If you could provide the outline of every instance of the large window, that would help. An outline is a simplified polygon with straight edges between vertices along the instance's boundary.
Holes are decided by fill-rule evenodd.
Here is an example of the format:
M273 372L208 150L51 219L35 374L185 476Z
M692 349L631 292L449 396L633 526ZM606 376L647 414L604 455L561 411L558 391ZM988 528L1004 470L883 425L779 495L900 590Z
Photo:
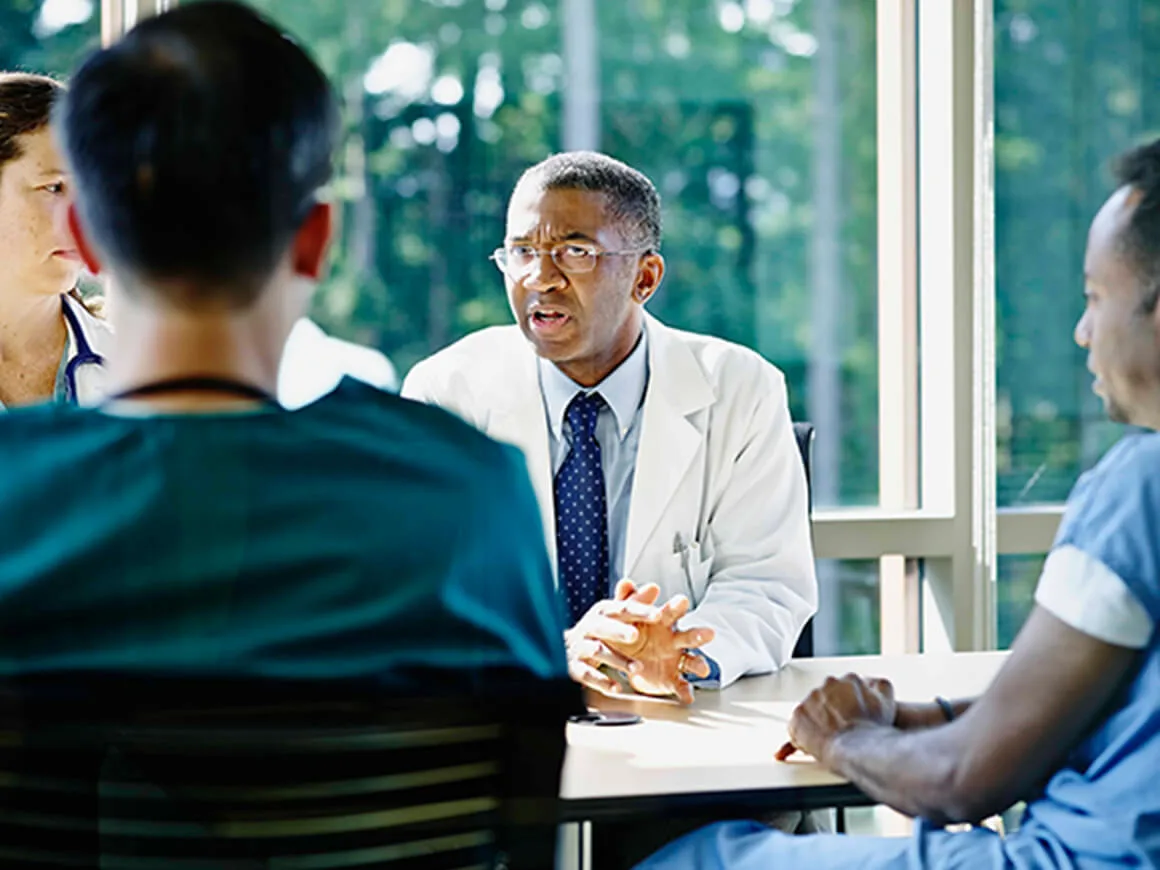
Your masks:
M317 299L317 317L337 333L379 346L405 372L415 361L480 327L510 321L501 278L486 256L502 240L507 196L522 169L557 150L587 147L606 151L641 169L655 181L664 199L666 281L650 310L674 326L715 334L755 348L786 372L795 416L818 423L816 494L818 505L874 503L877 499L875 303L875 31L873 6L856 0L733 2L604 3L593 0L317 4L308 0L261 0L258 4L304 40L341 88L346 110L346 142L337 193L347 200L346 224L330 280Z
M1160 98L1153 87L1160 67L1160 3L1155 0L1107 0L1098 4L1071 0L998 0L994 3L995 203L998 416L998 506L1020 508L1065 500L1078 475L1095 464L1124 430L1107 420L1085 365L1085 353L1072 341L1073 328L1083 309L1083 261L1088 225L1114 184L1109 164L1116 155L1160 129ZM1026 614L1041 558L1013 557L999 562L999 642L1008 643Z
M1098 4L1052 0L996 0L995 5L996 294L998 310L999 506L1064 501L1079 472L1094 464L1121 432L1106 420L1072 333L1083 308L1083 258L1088 224L1111 190L1110 160L1160 124L1160 101L1153 86L1160 67L1160 3L1153 0L1107 0Z

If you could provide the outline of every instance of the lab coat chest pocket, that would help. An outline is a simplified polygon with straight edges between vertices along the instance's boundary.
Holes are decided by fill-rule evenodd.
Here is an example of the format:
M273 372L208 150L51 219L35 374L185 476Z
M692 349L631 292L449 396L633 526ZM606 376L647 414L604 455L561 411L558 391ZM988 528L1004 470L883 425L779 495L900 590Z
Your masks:
M693 607L698 605L705 594L711 572L713 559L713 549L709 540L698 542L691 542L673 556L679 560L681 573L684 575L685 591Z

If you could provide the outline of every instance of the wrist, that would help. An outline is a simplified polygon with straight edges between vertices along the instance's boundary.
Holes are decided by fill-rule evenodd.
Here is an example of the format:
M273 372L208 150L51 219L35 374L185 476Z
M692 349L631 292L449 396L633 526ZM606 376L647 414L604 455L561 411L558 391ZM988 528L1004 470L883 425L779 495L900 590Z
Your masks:
M822 746L819 760L825 767L843 776L842 769L846 755L845 749L850 741L854 739L852 735L863 726L855 725L850 728L832 735Z
M822 757L818 759L831 771L849 779L850 775L845 768L850 757L856 751L856 747L866 733L871 732L894 731L893 727L879 724L868 721L863 721L832 735L822 748Z
M899 702L896 706L896 711L893 726L900 730L910 730L924 726L928 713L928 705L908 702Z
M896 708L895 727L904 731L931 728L946 724L957 716L959 712L951 702L945 702L952 713L949 719L946 710L936 701L917 703L899 703Z

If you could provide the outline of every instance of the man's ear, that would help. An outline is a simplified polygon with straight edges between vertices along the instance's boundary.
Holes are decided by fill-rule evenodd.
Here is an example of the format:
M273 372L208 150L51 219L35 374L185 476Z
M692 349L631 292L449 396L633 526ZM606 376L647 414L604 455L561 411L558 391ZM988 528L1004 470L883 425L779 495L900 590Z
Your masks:
M69 203L67 209L67 224L79 255L82 261L91 274L95 276L101 273L101 263L82 226L74 201Z
M661 284L665 270L665 261L659 253L650 253L645 255L638 267L635 283L632 292L633 299L639 304L643 304L654 294Z
M332 236L334 212L331 203L315 203L297 232L293 242L293 266L295 274L313 281L320 280L326 264L326 257Z

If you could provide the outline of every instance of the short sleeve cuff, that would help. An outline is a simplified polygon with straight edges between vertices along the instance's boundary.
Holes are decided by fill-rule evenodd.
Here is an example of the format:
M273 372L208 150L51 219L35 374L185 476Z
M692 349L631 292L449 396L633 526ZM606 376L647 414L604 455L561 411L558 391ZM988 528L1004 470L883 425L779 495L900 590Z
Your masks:
M1074 629L1109 644L1132 649L1141 649L1148 646L1155 625L1145 608L1120 577L1100 561L1073 545L1065 545L1052 551L1046 560L1035 595L1036 603Z

